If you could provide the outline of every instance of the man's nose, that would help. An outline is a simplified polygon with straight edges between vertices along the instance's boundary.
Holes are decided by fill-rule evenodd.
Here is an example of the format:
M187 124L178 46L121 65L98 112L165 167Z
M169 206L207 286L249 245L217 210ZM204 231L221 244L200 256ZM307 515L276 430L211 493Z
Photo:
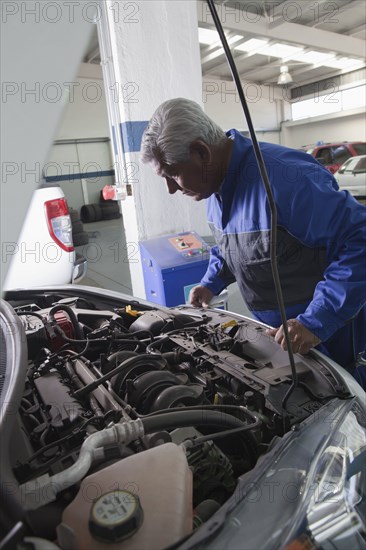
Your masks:
M165 178L169 194L174 194L179 188L179 187L176 182L172 179L168 178Z

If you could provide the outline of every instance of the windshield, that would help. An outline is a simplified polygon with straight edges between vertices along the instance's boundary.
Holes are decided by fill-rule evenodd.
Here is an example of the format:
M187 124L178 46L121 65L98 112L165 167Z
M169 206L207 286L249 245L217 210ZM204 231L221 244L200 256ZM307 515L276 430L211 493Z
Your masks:
M365 172L366 170L366 155L365 157L359 160L356 169L360 172Z
M353 146L357 153L357 155L365 155L366 153L366 143L354 143Z

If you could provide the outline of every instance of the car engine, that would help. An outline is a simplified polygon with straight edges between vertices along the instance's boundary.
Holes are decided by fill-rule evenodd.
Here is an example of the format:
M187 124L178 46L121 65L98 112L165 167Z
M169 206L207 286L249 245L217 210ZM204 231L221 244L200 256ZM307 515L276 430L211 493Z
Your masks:
M266 333L262 324L221 310L202 310L184 306L172 309L153 307L130 300L125 302L106 296L66 291L10 292L2 316L7 327L16 327L19 361L4 367L7 350L13 343L4 338L3 396L12 407L5 408L1 423L6 445L2 449L2 496L10 503L2 512L4 535L14 522L14 515L23 518L29 540L45 540L62 549L167 548L188 537L234 496L238 480L248 473L291 430L334 397L347 397L347 391L336 374L314 356L296 356L297 385L294 385L287 355Z

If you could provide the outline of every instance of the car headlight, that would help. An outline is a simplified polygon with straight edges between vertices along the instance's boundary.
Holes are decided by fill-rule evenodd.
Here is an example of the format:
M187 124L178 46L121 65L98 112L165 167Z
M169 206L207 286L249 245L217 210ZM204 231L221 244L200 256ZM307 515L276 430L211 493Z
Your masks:
M360 408L356 402L335 431L331 434L323 453L319 456L312 476L315 489L308 503L306 516L309 530L317 543L321 545L327 541L337 545L343 539L357 540L358 536L364 530L364 526L361 515L362 504L365 504L365 475L366 439L365 422Z
M258 466L239 481L235 495L212 521L207 523L183 548L192 548L198 541L208 550L231 548L272 550L276 548L284 550L306 550L318 548L324 550L364 549L366 540L365 518L366 498L366 477L365 466L366 444L366 411L364 402L355 397L349 400L334 400L320 409L277 443ZM208 540L215 530L215 539Z

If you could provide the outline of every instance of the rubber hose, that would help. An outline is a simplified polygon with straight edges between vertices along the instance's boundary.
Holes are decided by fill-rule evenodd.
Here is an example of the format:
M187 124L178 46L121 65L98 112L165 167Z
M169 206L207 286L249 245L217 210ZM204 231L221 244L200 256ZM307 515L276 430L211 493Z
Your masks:
M66 361L65 365L66 371L71 380L71 382L75 385L78 390L84 387L84 384L75 371L73 366L70 361ZM94 396L89 396L89 401L90 407L96 417L102 417L104 416L98 402Z
M157 370L163 370L166 366L166 361L160 356L156 356L148 354L141 354L134 357L134 356L127 359L121 363L116 367L100 378L90 383L74 393L74 398L79 398L89 393L98 387L98 386L117 375L125 369L137 365L143 364L149 365L153 364L153 369L156 363Z
M173 366L178 365L183 362L187 362L192 360L192 358L190 354L183 352L180 350L175 350L177 351L163 353L162 356L167 362L170 366Z
M116 352L115 352L108 356L107 361L105 365L103 365L103 374L105 374L109 372L115 368L126 360L132 357L138 357L138 356L137 352L124 350L120 350Z
M146 434L156 432L162 430L166 430L183 427L194 426L204 426L214 428L225 428L229 429L238 427L242 427L244 423L235 417L228 414L217 411L206 410L188 411L183 410L183 411L168 413L142 418L144 429Z
M75 331L76 337L76 339L78 339L82 340L84 337L83 333L77 319L76 315L74 311L71 307L68 306L63 304L59 304L51 308L49 312L49 317L50 317L52 321L57 322L57 321L54 316L55 313L59 311L63 311L67 313L73 325Z
M184 411L168 413L149 417L141 418L144 428L145 434L152 433L159 431L192 426L199 426L213 428L226 429L239 428L247 425L235 417L218 411L205 410L195 411ZM252 432L250 430L240 433L235 436L240 439L244 446L245 452L250 462L250 467L254 466L258 457L258 444Z

